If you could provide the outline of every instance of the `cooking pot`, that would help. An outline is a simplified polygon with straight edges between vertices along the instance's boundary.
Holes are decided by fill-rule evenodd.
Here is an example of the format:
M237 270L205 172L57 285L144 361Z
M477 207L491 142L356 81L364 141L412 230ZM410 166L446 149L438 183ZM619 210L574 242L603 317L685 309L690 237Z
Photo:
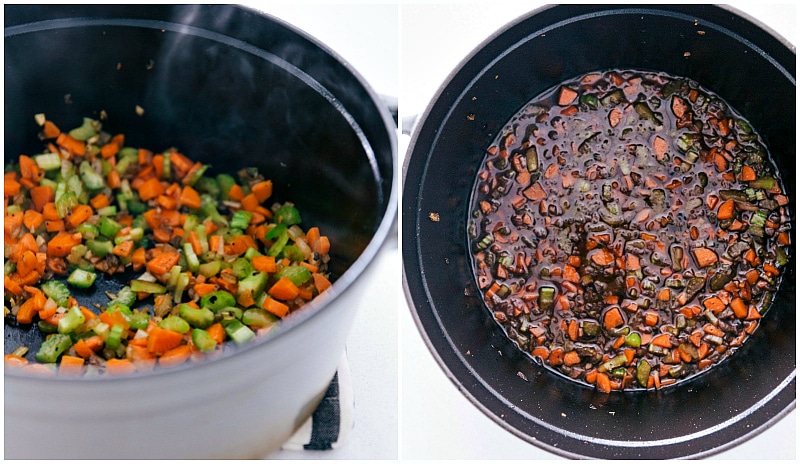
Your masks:
M551 373L520 352L508 339L485 308L471 270L467 234L468 206L474 180L487 148L512 115L546 89L587 72L614 68L651 70L689 77L720 95L754 124L768 145L793 205L795 144L795 49L733 10L709 5L657 6L562 5L540 9L509 24L478 47L447 77L417 124L405 159L401 230L405 291L416 325L437 362L460 392L481 411L507 431L552 453L571 458L679 458L707 456L739 444L770 426L794 408L796 379L795 274L791 263L781 284L778 297L753 337L725 362L697 378L659 391L602 394Z
M278 19L235 6L123 6L5 6L5 151L7 158L42 152L33 115L40 112L63 127L79 126L83 116L97 117L105 112L104 129L112 133L125 132L126 144L158 150L176 147L193 159L211 165L213 173L232 173L252 165L274 182L274 201L293 201L301 212L304 224L317 225L332 241L330 267L334 286L300 310L284 319L276 332L240 347L228 346L222 356L197 364L128 377L43 378L5 372L5 458L258 458L275 451L315 410L333 376L356 312L364 278L383 242L391 232L396 215L395 125L387 108L349 65L313 38ZM41 340L37 331L5 324L5 353L24 342L33 354ZM78 299L85 305L121 283L110 278Z

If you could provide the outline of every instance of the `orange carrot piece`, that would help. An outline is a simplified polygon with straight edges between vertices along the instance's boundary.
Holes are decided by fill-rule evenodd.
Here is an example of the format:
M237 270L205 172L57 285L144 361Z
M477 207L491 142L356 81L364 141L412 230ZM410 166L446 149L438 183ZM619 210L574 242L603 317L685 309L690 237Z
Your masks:
M273 188L272 181L270 180L266 180L257 183L252 186L251 190L258 200L259 203L262 203L271 197Z
M71 249L81 243L82 237L80 233L72 233L61 231L49 241L47 247L48 251L47 252L49 256L60 257L65 257L70 253Z
M158 178L152 177L144 182L138 189L140 197L142 201L147 201L157 197L165 192L165 189Z
M63 355L58 369L58 374L68 376L82 376L85 370L84 359L81 357L67 355Z
M289 306L273 298L266 298L262 306L265 310L278 317L283 318L289 313Z
M179 203L183 206L185 206L191 209L197 209L201 207L201 201L199 193L189 185L183 186L180 196Z
M110 200L108 196L104 193L100 193L92 198L90 201L90 205L95 209L99 209L110 205Z
M572 104L577 97L578 93L575 91L565 86L562 86L559 93L558 102L558 106L566 106Z
M610 378L604 373L598 372L596 376L596 382L597 388L600 392L605 393L611 393L611 387Z
M277 267L275 259L273 256L254 256L252 260L253 267L260 272L273 273L277 271Z
M755 171L752 167L744 165L742 169L740 176L740 180L744 182L747 182L756 180L756 175Z
M149 352L156 354L162 354L179 346L183 339L183 335L179 333L158 327L153 327L148 334L148 343L147 347Z
M166 352L158 358L158 365L167 368L176 366L181 364L188 360L192 353L191 347L188 345L180 345Z
M128 257L133 251L134 245L133 241L125 241L113 247L112 254L121 257Z
M604 327L608 330L621 326L624 322L622 315L618 307L613 307L607 311L604 316Z
M730 306L734 313L737 318L742 319L746 317L748 313L747 306L742 298L736 297L731 300Z
M12 280L8 275L4 275L4 289L12 293L17 296L22 295L23 291L22 287L17 283Z
M4 363L6 367L15 368L19 368L24 367L28 365L28 361L23 357L11 354L5 354L4 357Z
M318 240L314 243L313 251L322 255L328 254L330 250L330 244L329 240L327 236L320 236Z
M43 175L43 172L36 162L36 161L29 157L24 155L19 156L20 173L22 179L27 179L37 184Z
M21 190L21 184L13 179L4 179L4 191L5 197L10 197L18 194Z
M73 208L66 220L69 225L74 228L85 222L92 216L93 212L92 207L88 205L79 204Z
M721 203L718 209L717 214L717 218L720 220L730 219L734 217L734 208L735 204L734 200L730 199Z
M133 362L127 359L111 359L106 362L106 373L110 375L128 375L132 374L136 371L136 367Z
M699 267L704 268L708 266L712 265L718 262L719 258L717 254L712 250L708 248L703 247L693 248L692 252Z
M654 336L650 343L653 345L658 346L664 348L670 348L672 347L670 335L665 333Z
M245 196L240 200L242 207L245 211L254 211L259 205L258 199L254 193L250 193Z
M210 283L198 283L193 286L195 293L200 297L202 297L217 290L218 288L216 284Z
M230 198L235 201L239 201L243 199L245 195L245 193L242 188L238 184L234 184L228 193L229 198Z
M64 148L68 151L74 155L79 156L84 156L86 152L86 144L72 137L67 133L62 132L57 136L56 140L56 144Z
M59 128L52 121L46 120L43 126L42 134L45 139L50 139L57 138L61 132Z
M223 327L220 323L216 323L205 329L218 344L224 343L225 336L225 332Z
M23 218L23 224L25 225L26 229L32 232L38 228L44 221L43 215L35 210L25 210Z
M120 151L120 146L115 143L108 143L100 148L100 153L101 157L105 159L110 158L116 155Z
M177 252L164 252L150 260L146 265L147 270L156 276L160 276L170 271L172 267L178 263L180 259L180 254Z
M268 294L280 300L286 301L291 300L297 297L299 293L298 287L287 277L282 277L268 290Z
M656 326L659 320L658 314L654 312L648 312L646 313L645 314L645 324L651 327Z
M121 185L121 179L120 175L116 170L112 169L107 176L107 186L112 189L118 189Z
M580 357L576 351L569 351L564 354L563 361L564 365L568 366L572 366L580 363Z
M703 305L706 309L710 310L715 314L719 313L725 309L725 305L720 298L716 296L713 296L703 301Z

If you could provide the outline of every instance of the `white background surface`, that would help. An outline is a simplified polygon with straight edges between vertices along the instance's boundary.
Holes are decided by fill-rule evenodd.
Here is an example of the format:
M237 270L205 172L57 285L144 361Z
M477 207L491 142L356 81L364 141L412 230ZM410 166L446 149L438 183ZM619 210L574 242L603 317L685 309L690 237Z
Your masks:
M269 457L284 459L395 459L399 456L404 459L561 459L510 434L478 411L445 376L423 342L411 317L400 286L401 265L397 242L386 244L378 257L379 265L372 277L371 290L364 297L357 320L347 344L356 405L354 429L342 449L321 452L281 452ZM378 94L398 97L401 117L421 114L447 76L473 49L503 25L540 5L529 2L400 2L364 1L349 5L333 5L329 2L293 3L262 1L248 4L283 19L319 39L350 63ZM793 459L796 452L796 415L794 411L768 430L743 444L713 457L717 459ZM759 19L796 45L796 6L737 3L736 7ZM409 138L401 135L399 149L401 165Z

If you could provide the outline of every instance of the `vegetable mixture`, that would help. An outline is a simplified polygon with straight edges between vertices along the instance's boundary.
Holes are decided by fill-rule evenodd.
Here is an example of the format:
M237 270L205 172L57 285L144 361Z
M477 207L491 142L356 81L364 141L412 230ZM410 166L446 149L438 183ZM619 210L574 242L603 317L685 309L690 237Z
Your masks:
M468 226L475 277L490 311L512 341L544 365L576 381L594 385L600 391L659 388L684 380L719 363L738 348L756 329L776 290L790 253L790 222L786 207L788 200L763 142L748 123L717 96L689 80L663 74L614 70L589 74L563 84L535 99L514 116L489 149L475 183Z
M277 322L331 286L326 270L331 242L316 226L302 230L300 212L289 202L266 206L274 186L254 169L243 169L236 177L226 174L209 176L206 165L193 161L173 148L160 153L125 146L125 135L104 133L100 121L85 117L81 126L64 133L42 114L36 116L47 150L35 156L20 155L17 163L7 166L4 178L4 266L5 324L34 325L47 336L35 356L36 363L29 363L28 347L21 346L5 356L5 366L46 375L128 374L196 362L221 351L225 343L243 344L273 329ZM106 307L85 307L73 296L81 289L91 289L101 274L134 276L117 294L110 294Z

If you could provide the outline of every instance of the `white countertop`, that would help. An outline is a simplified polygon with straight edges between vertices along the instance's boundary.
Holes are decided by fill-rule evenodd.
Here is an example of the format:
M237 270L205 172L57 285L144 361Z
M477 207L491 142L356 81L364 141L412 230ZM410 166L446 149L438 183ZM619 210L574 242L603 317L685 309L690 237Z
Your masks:
M379 253L369 292L364 295L357 319L347 343L348 356L355 396L355 424L347 442L339 449L320 452L298 452L282 451L269 458L298 460L317 459L456 459L494 460L499 459L562 459L512 435L480 412L457 390L431 356L412 319L401 286L401 262L397 242L389 242ZM439 86L468 53L501 26L540 5L527 2L417 2L389 2L375 0L346 5L334 5L329 2L249 2L250 6L283 19L319 39L351 64L378 94L399 97L400 117L421 114ZM741 445L713 457L717 459L790 459L796 456L796 411L792 412L769 429ZM765 23L795 44L796 7L787 5L742 4L734 5ZM401 166L409 138L400 135L399 153Z

